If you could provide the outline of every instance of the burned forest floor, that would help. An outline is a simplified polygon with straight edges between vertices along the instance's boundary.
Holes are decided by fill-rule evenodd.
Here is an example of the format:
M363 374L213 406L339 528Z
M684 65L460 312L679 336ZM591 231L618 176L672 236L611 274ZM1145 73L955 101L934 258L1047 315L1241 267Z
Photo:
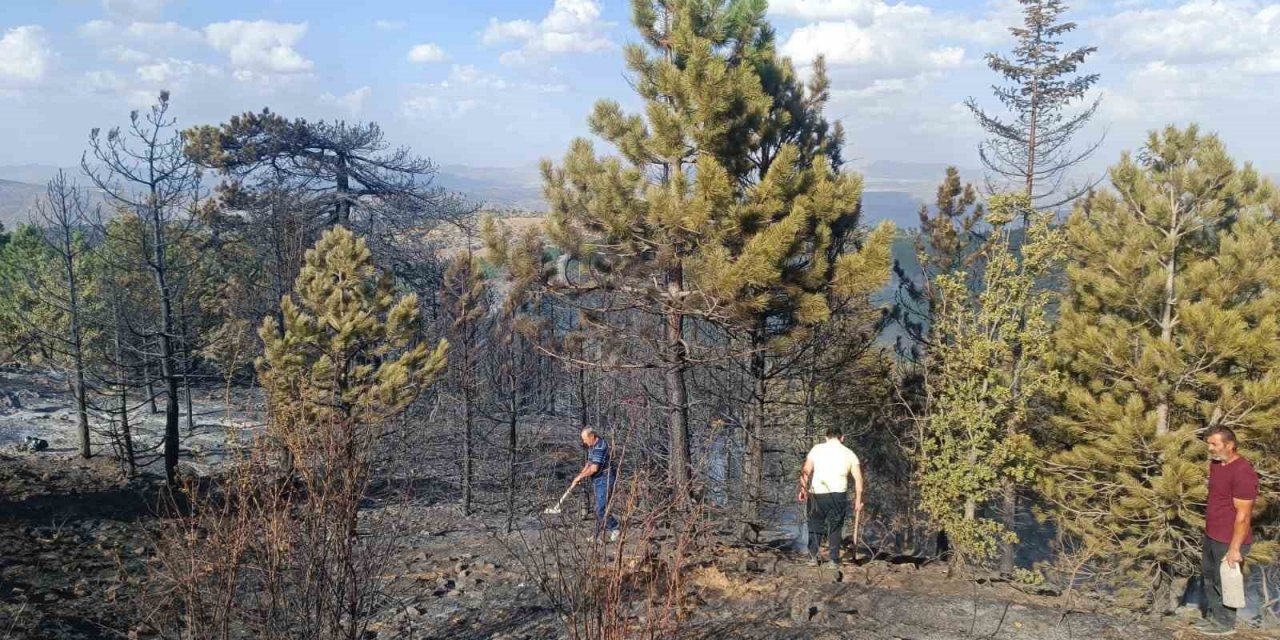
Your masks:
M1108 602L1078 594L1068 603L1063 596L1003 581L948 576L946 564L885 557L845 564L839 575L829 567L810 568L784 537L746 546L728 531L705 530L680 568L677 596L681 604L678 637L696 639L876 639L933 640L975 638L1016 640L1200 638L1190 627L1195 615L1157 618L1115 609ZM0 448L0 639L152 638L141 593L155 557L162 483L153 473L128 481L107 455L83 461L55 437L50 451L22 452L13 433ZM567 637L564 620L540 583L532 555L545 528L588 529L590 519L580 498L558 516L544 516L545 496L522 499L508 533L501 486L481 487L476 515L462 515L455 486L443 479L419 482L411 500L396 507L398 521L408 523L382 578L390 586L367 635L371 639L534 639ZM621 602L619 616L638 638L655 625L656 609L641 595ZM604 543L590 550L640 572L641 555L625 538L617 543ZM1235 638L1279 638L1272 630L1242 628ZM366 522L376 527L383 507L371 502Z

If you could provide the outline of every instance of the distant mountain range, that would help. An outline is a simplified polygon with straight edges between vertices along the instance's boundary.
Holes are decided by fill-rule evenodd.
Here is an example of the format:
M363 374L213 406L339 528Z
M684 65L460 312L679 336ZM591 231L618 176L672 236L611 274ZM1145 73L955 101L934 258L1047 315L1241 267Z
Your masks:
M27 220L31 209L37 200L45 191L42 185L6 179L0 179L0 223L7 229L11 229L19 223Z
M893 220L900 228L917 227L919 207L926 202L932 202L937 185L945 174L946 165L933 163L875 162L855 169L864 175L864 197L863 208L867 222L874 223L883 220ZM437 184L462 193L493 208L511 208L537 212L546 211L546 204L543 198L541 178L536 168L482 168L454 165L440 166L436 179ZM981 173L962 169L962 176L972 180Z
M939 163L877 161L850 168L864 176L864 220L871 224L890 219L901 229L918 227L918 209L923 204L933 202L937 186L944 176L947 165ZM434 179L434 184L462 194L493 209L512 209L538 213L546 210L540 174L536 166L506 168L441 165ZM27 164L23 165L0 165L0 222L10 228L28 219L30 207L44 192L44 185L59 171L58 166ZM981 183L981 171L961 167L961 177L967 181ZM87 184L78 167L63 168L83 185Z

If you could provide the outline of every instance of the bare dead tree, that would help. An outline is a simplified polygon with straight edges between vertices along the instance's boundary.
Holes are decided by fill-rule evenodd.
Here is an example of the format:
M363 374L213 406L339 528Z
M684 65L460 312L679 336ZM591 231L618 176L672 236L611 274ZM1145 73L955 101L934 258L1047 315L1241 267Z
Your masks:
M87 459L92 456L87 399L85 330L90 321L85 299L86 261L93 249L86 235L89 219L88 197L80 187L60 170L47 186L44 196L36 202L31 217L32 224L39 228L44 251L51 261L47 263L13 265L25 275L31 289L39 298L39 305L48 308L56 318L44 317L30 318L32 334L40 337L45 349L57 355L67 363L67 384L75 405L80 456ZM56 273L39 273L46 267L56 269Z
M175 127L176 121L170 114L169 92L162 91L157 102L144 113L132 111L127 129L112 128L102 137L100 129L93 129L90 136L90 149L82 158L82 169L117 208L138 216L140 222L130 240L138 246L144 267L152 276L159 312L158 325L144 331L160 348L156 354L166 394L164 460L166 478L171 485L175 485L179 451L180 328L176 317L175 302L178 296L171 283L175 270L183 267L172 256L173 247L191 230L194 220L189 214L199 200L200 170L186 155L183 138Z

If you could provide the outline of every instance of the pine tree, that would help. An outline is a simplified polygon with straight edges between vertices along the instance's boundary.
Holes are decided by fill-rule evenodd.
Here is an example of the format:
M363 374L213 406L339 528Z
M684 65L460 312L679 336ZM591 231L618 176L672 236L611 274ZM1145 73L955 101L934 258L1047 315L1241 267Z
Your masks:
M53 259L44 241L42 230L32 225L20 225L7 235L7 242L0 250L0 326L6 330L0 336L11 356L16 359L40 359L44 354L40 351L39 323L31 314L34 305L40 304L40 297L38 291L40 284L33 276L40 273L40 280L47 279L54 271Z
M488 241L490 256L506 266L510 282L498 311L498 317L492 324L492 340L497 345L496 356L501 364L496 368L493 384L499 399L495 412L507 426L507 512L506 531L511 532L515 525L516 507L518 427L520 418L529 412L532 398L528 390L530 369L537 366L538 358L532 347L539 341L541 325L549 324L553 334L556 323L553 309L551 323L532 321L530 308L540 301L537 291L538 282L543 273L542 262L545 247L539 229L530 227L516 237L509 228L499 227L492 217L487 216L482 221L481 235ZM584 414L580 413L579 429L589 427ZM584 371L579 367L579 383L583 381ZM585 402L581 402L579 411L586 412Z
M669 444L669 478L678 496L686 494L690 478L689 398L686 379L690 356L685 334L687 317L703 306L689 277L689 264L712 225L730 222L718 220L733 197L736 185L730 170L745 165L749 126L767 110L768 102L751 67L740 62L745 43L730 40L729 19L742 3L659 1L633 3L633 19L646 44L628 46L625 56L637 91L646 102L646 117L624 114L617 101L598 101L590 120L591 130L617 147L623 158L597 158L590 141L575 140L560 167L543 163L544 186L551 206L548 228L552 242L564 251L564 263L574 260L607 288L626 290L650 307L659 318L663 332L656 357L662 364Z
M1099 97L1077 113L1067 111L1073 104L1082 100L1099 79L1097 74L1073 75L1086 58L1096 51L1096 47L1082 47L1063 52L1060 38L1076 29L1076 23L1060 21L1068 7L1060 0L1018 0L1022 6L1023 26L1009 28L1017 43L1010 58L992 52L986 55L987 66L1009 82L1007 86L993 88L995 96L1012 117L1008 119L988 113L971 97L966 104L983 130L991 136L979 147L981 160L986 168L1014 188L1025 192L1039 208L1054 208L1081 195L1086 189L1061 190L1067 171L1092 155L1102 141L1098 141L1077 152L1069 145L1097 111Z
M479 413L479 363L486 333L484 324L490 308L489 291L483 278L482 265L470 249L470 237L467 250L454 257L449 263L443 276L441 296L448 327L447 332L452 348L450 352L451 386L461 395L463 432L462 453L462 506L464 515L470 515L472 510L473 485L476 457L476 424Z
M1047 214L1026 213L1032 203L1022 194L999 194L990 199L987 220L992 226L992 238L984 252L980 288L974 293L964 270L941 274L936 277L935 322L925 385L930 415L924 425L920 479L922 505L936 527L943 529L958 553L957 560L982 561L993 558L1001 545L1016 541L1016 534L1001 522L984 516L1008 483L1026 484L1035 476L1037 455L1033 440L1027 432L1029 406L1055 388L1056 375L1046 367L1050 329L1046 314L1050 293L1037 285L1059 259L1062 243ZM1030 220L1024 244L1015 248L1013 220L1025 217Z
M128 129L112 128L103 137L96 127L90 134L90 149L81 160L82 168L94 184L119 211L136 214L142 226L121 228L137 231L128 241L136 244L141 262L136 267L149 273L152 278L158 316L146 330L158 342L159 352L154 354L159 363L166 394L164 456L166 478L170 485L175 485L179 451L179 432L180 330L178 312L175 307L180 292L174 287L180 273L190 266L175 259L176 247L195 225L189 214L196 205L199 195L199 170L186 156L182 137L174 128L176 121L170 114L169 93L164 91L146 113L131 112Z
M89 224L87 197L75 182L60 170L47 187L45 197L36 204L33 220L45 228L43 236L57 274L49 286L41 287L41 304L54 308L62 321L42 325L42 333L49 337L50 349L62 356L70 390L76 406L81 458L88 458L92 456L88 415L87 358L90 343L96 340L97 334L91 328L94 305L98 302L93 273L86 263L92 263L91 247L84 236Z
M446 341L433 348L418 335L421 325L416 295L398 296L388 276L377 271L365 242L343 227L332 227L307 252L292 294L280 300L282 322L269 313L259 328L265 351L256 362L268 403L267 435L290 453L291 464L282 477L272 448L258 443L238 450L215 497L203 491L187 491L192 511L163 530L162 559L155 576L168 584L161 595L180 615L179 631L194 637L225 636L227 628L249 637L297 637L357 640L368 636L373 618L387 597L385 577L404 521L393 500L379 509L375 521L360 516L367 499L386 499L386 490L370 495L374 473L386 460L386 443L402 412L446 367Z
M36 202L32 217L33 224L19 227L11 243L0 249L0 287L5 290L5 301L0 302L0 326L12 326L5 341L21 342L23 346L14 345L15 352L23 354L26 359L62 370L66 376L67 389L76 412L79 453L82 458L91 458L89 362L98 333L95 325L102 300L97 289L101 266L94 256L94 248L86 239L87 213L84 193L61 172L48 185L45 195Z
M271 404L273 437L290 452L295 468L305 474L332 474L350 468L368 474L371 453L385 420L403 410L445 367L448 342L442 340L434 350L415 336L419 326L418 298L413 293L396 299L389 276L378 274L365 242L341 226L327 231L312 249L308 250L292 296L281 299L282 324L269 314L258 332L265 345L258 367ZM335 449L327 446L336 440L343 445Z
M1166 611L1177 594L1173 581L1198 571L1208 457L1198 437L1215 425L1230 426L1240 435L1242 450L1265 477L1275 477L1280 441L1275 425L1280 416L1280 351L1274 342L1280 323L1280 204L1275 189L1250 166L1237 167L1218 138L1191 127L1153 132L1137 157L1126 153L1110 172L1112 191L1099 191L1069 219L1068 294L1055 337L1056 351L1069 385L1055 439L1062 449L1051 458L1043 486L1059 526L1117 570L1113 583L1128 597ZM1259 511L1254 524L1264 532L1252 555L1267 558L1276 526Z
M640 97L645 100L645 116L625 115L616 101L599 101L590 120L592 131L615 146L622 158L600 158L587 140L576 140L559 168L544 162L543 171L550 208L548 236L562 253L559 270L561 290L586 292L613 291L641 302L659 316L664 333L658 347L668 414L671 483L678 489L689 485L689 401L686 378L691 362L685 328L689 317L729 324L746 320L754 329L763 313L794 318L799 325L821 322L830 315L825 291L832 287L853 294L874 283L878 266L887 275L889 230L867 241L868 252L842 254L845 225L856 219L861 185L856 177L835 172L831 140L821 130L822 86L809 96L793 80L771 80L804 104L802 108L763 90L758 68L788 69L771 57L762 1L710 2L653 0L633 3L633 19L646 44L629 47L625 55ZM814 113L798 131L790 126L792 107ZM569 264L579 265L578 274L569 274Z
M919 268L919 275L913 276L895 259L893 269L898 281L898 288L893 312L894 318L904 330L909 344L897 344L898 352L910 362L919 363L923 355L921 348L929 344L928 332L933 323L934 309L937 303L936 280L938 276L964 271L970 275L973 290L978 284L972 279L979 273L978 262L983 253L986 234L983 228L984 205L978 201L977 193L972 185L962 183L958 169L948 166L944 179L937 187L934 211L923 204L918 213L920 227L913 240L915 258Z
M1060 21L1068 7L1060 0L1018 0L1022 6L1023 26L1009 28L1017 42L1012 59L992 52L986 56L988 66L1010 83L1005 87L993 87L996 98L1013 117L1006 119L986 113L972 97L966 104L989 137L978 149L984 166L1009 188L1023 191L1037 208L1051 210L1083 194L1088 187L1061 192L1062 184L1071 168L1087 159L1102 142L1095 142L1081 151L1074 151L1069 144L1096 112L1100 97L1074 115L1067 109L1083 99L1099 78L1098 74L1074 75L1096 47L1082 47L1061 53L1061 37L1076 29L1076 23ZM1011 484L1006 487L1003 508L1006 528L1014 529L1018 507L1018 487ZM1002 549L1001 570L1010 573L1014 568L1014 548L1010 543ZM1020 348L1015 344L1015 360L1021 359ZM987 176L991 189L1006 187L990 184L992 176Z
M354 222L352 212L376 212L392 206L405 205L420 211L424 206L434 205L446 195L431 184L436 168L429 160L415 156L406 148L390 148L381 129L376 123L312 122L299 118L291 120L265 109L234 116L222 125L194 127L183 131L188 157L202 166L220 171L223 175L241 183L251 177L263 183L257 186L286 184L322 196L309 201L318 211L313 223L320 227L337 224L351 226Z
M732 258L698 284L721 300L732 300L727 323L731 335L740 335L745 358L739 358L750 384L743 399L745 446L743 508L744 535L756 532L764 499L765 452L769 445L770 406L777 404L786 376L805 377L804 367L787 366L822 340L816 327L831 320L832 311L857 315L852 306L868 306L866 298L883 285L888 273L889 226L870 239L857 230L861 215L861 185L853 186L857 178L840 176L844 137L842 124L830 124L823 113L830 96L824 59L816 58L809 82L801 81L791 60L777 54L772 28L764 20L764 3L742 3L734 15L736 28L746 33L747 53L770 104L755 125L754 142L748 145L747 163L735 179L745 186L738 205L749 218L723 233L708 235L709 244L702 252L722 251ZM834 286L841 254L861 244L872 258L865 273L852 278L838 292ZM737 271L752 242L773 244L764 258L773 274L753 282ZM800 224L786 220L796 209L809 207L816 213ZM823 201L822 194L833 185L843 185L847 190ZM772 241L764 241L765 234L776 234Z

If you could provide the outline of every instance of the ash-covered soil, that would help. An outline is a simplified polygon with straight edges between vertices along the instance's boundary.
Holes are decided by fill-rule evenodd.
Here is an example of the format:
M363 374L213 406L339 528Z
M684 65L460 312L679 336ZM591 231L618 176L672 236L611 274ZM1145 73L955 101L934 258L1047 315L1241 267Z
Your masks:
M1039 595L1010 583L948 577L945 565L878 559L845 566L839 577L832 569L806 567L779 530L771 543L743 546L726 532L705 532L681 572L681 638L705 639L891 639L930 640L988 638L1035 640L1197 638L1188 618L1152 618L1113 609L1105 599L1075 598L1070 609L1058 595ZM18 397L18 407L0 407L0 638L147 638L146 601L140 595L155 553L154 542L163 487L154 473L127 482L107 455L84 461L74 454L74 421L56 383L6 371L1 391ZM394 513L374 500L363 518L372 527L384 516L410 523L384 576L391 594L376 617L371 639L534 639L567 637L558 611L539 588L527 561L543 527L586 528L589 522L580 496L559 516L543 516L540 509L554 500L557 487L523 493L512 533L506 533L501 486L482 486L476 500L485 512L462 517L451 478L429 477L415 482L412 500ZM198 391L199 434L184 444L190 472L216 472L218 442L225 442L228 424L249 434L254 428L252 400L227 410L221 392ZM623 604L623 618L638 638L651 626L655 609L639 596ZM642 552L626 542L602 546L599 552L639 571ZM29 434L50 440L52 450L31 454L16 447ZM1248 639L1280 637L1268 630L1242 629L1235 637ZM576 451L571 451L563 464L576 466Z

